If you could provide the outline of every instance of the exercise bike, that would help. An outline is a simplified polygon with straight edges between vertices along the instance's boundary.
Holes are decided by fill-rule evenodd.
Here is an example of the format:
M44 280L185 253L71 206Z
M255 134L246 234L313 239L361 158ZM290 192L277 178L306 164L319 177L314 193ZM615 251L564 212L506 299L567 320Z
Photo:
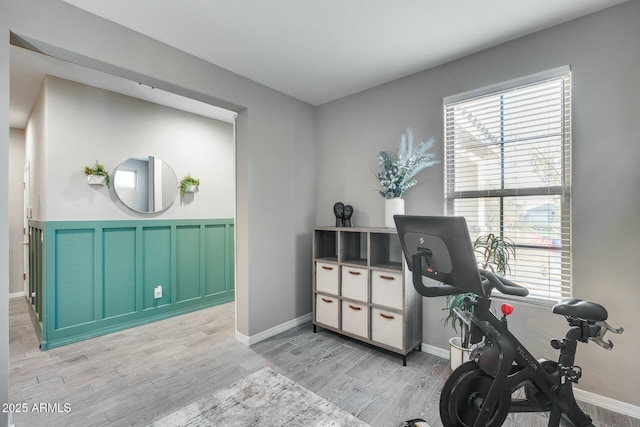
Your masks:
M426 297L473 293L475 297L465 299L465 310L455 309L456 315L470 328L470 342L475 345L468 361L454 370L443 386L439 406L441 421L445 427L500 427L510 412L549 412L549 427L558 427L562 417L572 426L593 426L591 418L580 409L574 398L573 385L581 378L582 369L574 364L578 342L592 341L609 351L614 344L603 339L607 330L620 335L624 328L615 329L606 323L608 313L602 305L573 298L565 298L553 307L552 312L564 316L571 327L564 338L551 340L551 346L561 352L558 361L542 359L537 360L508 330L507 317L514 310L510 304L502 304L500 318L491 312L491 294L494 289L506 295L521 296L529 295L527 289L489 271L478 269L465 220L461 217L441 217L395 216L402 247L417 292ZM437 281L425 285L424 277ZM522 396L514 399L516 390Z

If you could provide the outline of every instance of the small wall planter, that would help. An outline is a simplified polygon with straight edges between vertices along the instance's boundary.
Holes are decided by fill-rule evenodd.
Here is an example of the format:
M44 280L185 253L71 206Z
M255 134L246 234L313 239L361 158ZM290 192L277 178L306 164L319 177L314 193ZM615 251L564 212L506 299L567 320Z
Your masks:
M89 185L103 186L107 185L107 177L103 175L87 175L87 181Z
M198 188L198 185L189 184L191 185L185 185L184 193L193 193L197 192Z
M191 176L189 173L179 183L181 194L184 195L187 193L194 193L198 191L198 187L200 183L200 180Z
M85 166L84 172L87 177L87 181L89 185L105 186L109 187L110 181L109 174L103 165L96 161L93 167Z

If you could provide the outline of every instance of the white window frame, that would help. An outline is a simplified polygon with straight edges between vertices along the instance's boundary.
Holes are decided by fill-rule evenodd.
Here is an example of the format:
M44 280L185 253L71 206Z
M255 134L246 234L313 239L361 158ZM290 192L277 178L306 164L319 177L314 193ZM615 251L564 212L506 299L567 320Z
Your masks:
M114 188L136 189L137 185L137 172L134 170L126 170L120 169L115 172L114 178Z
M547 247L547 251L560 251L559 262L556 267L560 270L558 283L549 283L549 292L545 295L539 284L534 284L535 278L531 277L531 285L518 281L522 285L530 287L530 294L526 302L546 304L555 303L559 298L571 296L572 268L571 245L572 241L571 232L571 71L569 66L565 66L443 98L445 148L445 211L447 215L464 215L455 212L455 201L466 198L470 199L499 200L500 223L498 232L502 235L504 219L507 214L503 209L505 197L514 200L519 197L553 195L560 198L561 214L561 238L559 244ZM559 185L538 186L534 185L517 188L508 188L504 183L505 171L502 165L502 170L494 171L499 175L502 182L500 188L484 189L473 191L455 191L455 169L456 155L460 156L461 144L456 145L456 117L460 117L459 112L466 102L486 99L543 83L560 80L562 99L561 114L560 158L562 173ZM510 143L493 135L485 141L502 147ZM516 240L516 259L519 246L524 250L544 250L544 246L519 245ZM478 141L482 141L482 137L475 137ZM510 278L517 279L517 273ZM480 218L482 214L478 214L475 218Z

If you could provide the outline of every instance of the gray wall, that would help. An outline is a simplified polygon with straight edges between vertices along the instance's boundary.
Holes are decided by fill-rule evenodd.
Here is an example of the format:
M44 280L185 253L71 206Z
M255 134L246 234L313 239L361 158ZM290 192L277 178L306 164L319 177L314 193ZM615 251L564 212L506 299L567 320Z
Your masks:
M10 293L20 293L24 291L24 283L23 279L24 267L24 261L23 228L24 224L23 215L23 184L25 157L25 130L10 128L10 142L9 153L10 159L8 171L9 173L9 239L10 243L9 250L9 287Z
M311 309L311 230L315 223L315 134L314 109L308 105L173 48L85 12L61 1L9 0L0 3L0 95L0 127L6 130L0 133L0 170L6 170L8 147L9 30L61 49L57 55L162 89L238 111L236 150L236 197L237 325L239 333L250 336L308 313ZM0 175L0 401L5 401L8 370L8 326L7 313L8 277L7 228L8 184L5 173Z
M197 196L180 197L176 181L172 185L173 194L166 200L175 202L166 211L153 216L168 219L211 218L233 218L235 208L235 156L232 124L181 111L94 87L47 75L42 85L39 103L30 116L27 127L27 158L34 166L34 183L31 194L34 211L33 218L41 220L127 219L150 216L129 210L116 196L114 188L88 186L83 172L84 166L92 166L97 159L111 174L120 163L131 157L151 155L163 160L172 168L178 180L190 173L202 181ZM138 196L137 204L132 200L138 211L146 211L150 201L145 193L129 191L128 197ZM146 166L144 172L138 175L140 187L148 188L148 172ZM126 190L120 189L120 193L127 201ZM46 171L39 177L40 170Z
M332 224L332 204L339 200L355 206L355 225L383 225L383 200L376 194L377 182L371 170L378 150L396 150L400 134L406 126L412 127L420 141L433 136L438 140L437 157L443 159L443 97L567 64L571 65L573 72L573 290L576 297L600 302L609 309L611 325L626 327L624 335L612 337L616 346L611 352L592 344L580 346L577 362L585 371L578 388L640 406L640 366L636 361L636 349L640 335L635 325L637 316L638 280L634 266L640 250L640 169L637 165L640 154L640 86L637 79L640 66L640 2L630 2L517 40L319 107L317 112L318 170L317 225ZM547 308L518 304L511 324L517 335L540 356L557 357L548 345L549 338L563 336L566 323ZM411 214L442 214L444 209L443 190L443 166L439 165L418 174L418 185L406 193L406 213ZM443 298L424 300L423 343L445 349L453 331L442 327Z

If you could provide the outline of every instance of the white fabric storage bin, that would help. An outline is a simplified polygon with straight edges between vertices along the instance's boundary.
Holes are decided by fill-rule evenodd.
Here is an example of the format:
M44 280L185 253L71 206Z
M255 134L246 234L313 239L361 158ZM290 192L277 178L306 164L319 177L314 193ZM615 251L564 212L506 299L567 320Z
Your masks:
M346 266L342 266L342 287L341 294L342 296L364 302L367 302L368 298L368 290L369 272L367 269L357 268Z
M316 290L337 295L339 294L339 270L337 265L328 263L316 262Z
M369 314L367 305L342 300L341 305L342 303L342 330L368 339L368 322Z
M337 298L316 294L316 306L315 319L318 323L338 329L339 327L339 300Z
M372 308L371 311L371 339L398 349L403 349L403 315L398 313Z
M372 303L403 310L403 281L402 274L383 271L372 270L372 280L371 299Z

